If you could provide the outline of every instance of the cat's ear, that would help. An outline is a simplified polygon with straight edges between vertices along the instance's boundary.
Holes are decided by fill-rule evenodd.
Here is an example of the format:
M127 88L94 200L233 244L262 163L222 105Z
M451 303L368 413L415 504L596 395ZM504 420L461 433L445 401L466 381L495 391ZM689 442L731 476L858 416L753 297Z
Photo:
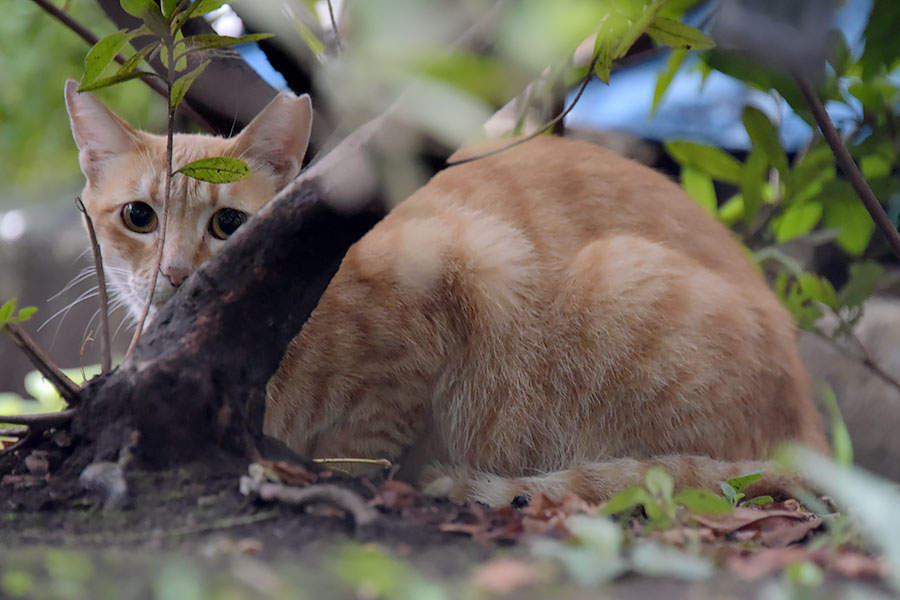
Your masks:
M74 139L79 149L79 162L82 171L90 183L100 180L105 163L110 159L134 148L138 134L129 124L108 109L89 93L78 93L78 82L70 78L65 84L65 99Z
M234 140L234 155L270 172L277 178L277 187L281 188L297 176L301 168L303 159L306 152L311 132L312 110L310 97L306 94L298 97L290 93L282 92L273 99Z

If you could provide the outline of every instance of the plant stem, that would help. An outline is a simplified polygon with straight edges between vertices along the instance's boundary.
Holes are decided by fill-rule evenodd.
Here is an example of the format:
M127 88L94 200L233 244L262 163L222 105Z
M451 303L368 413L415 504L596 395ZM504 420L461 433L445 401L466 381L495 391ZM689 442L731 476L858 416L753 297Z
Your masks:
M90 241L98 284L98 291L100 306L100 338L101 360L101 373L107 373L111 367L110 337L108 307L108 298L101 252L92 221L81 199L77 198L76 203L84 218Z
M77 404L79 387L61 371L45 353L41 350L30 336L21 328L17 324L8 323L3 327L11 336L16 344L40 373L56 387L62 397L71 405Z
M569 106L541 128L526 136L518 139L502 147L477 155L464 158L454 161L449 161L445 164L447 168L471 162L494 155L498 154L535 138L554 127L564 119L579 101L588 84L593 77L594 68L599 57L599 55L595 53L588 67L588 71L582 80L575 96Z
M830 119L812 84L801 75L795 75L795 79L817 123L832 151L838 164L853 187L858 196L878 227L886 238L896 257L900 260L900 233L893 224L857 166L840 136Z
M48 0L31 0L37 5L75 33L91 46L95 45L99 39L93 32L66 13L54 5ZM211 133L215 133L214 128L195 110L185 102L181 108L192 120ZM159 81L153 78L141 77L142 81L159 94L168 98L166 87ZM119 64L124 64L127 60L122 56L118 54L113 59Z
M169 57L167 71L168 104L167 133L167 149L165 187L162 213L160 217L160 230L156 256L150 282L150 288L147 300L126 354L130 354L140 339L153 299L163 257L167 226L168 212L170 200L173 158L173 145L175 108L172 104L171 92L174 81L174 39L165 41Z

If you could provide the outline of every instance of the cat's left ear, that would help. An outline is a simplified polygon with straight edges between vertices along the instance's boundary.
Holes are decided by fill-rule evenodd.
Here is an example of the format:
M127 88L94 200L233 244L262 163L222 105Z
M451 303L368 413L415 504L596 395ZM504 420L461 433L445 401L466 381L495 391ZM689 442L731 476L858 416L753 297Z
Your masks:
M277 179L277 187L281 188L297 176L301 168L311 134L312 110L310 96L305 94L298 97L290 93L280 92L234 140L234 155L247 161L254 167L268 169Z

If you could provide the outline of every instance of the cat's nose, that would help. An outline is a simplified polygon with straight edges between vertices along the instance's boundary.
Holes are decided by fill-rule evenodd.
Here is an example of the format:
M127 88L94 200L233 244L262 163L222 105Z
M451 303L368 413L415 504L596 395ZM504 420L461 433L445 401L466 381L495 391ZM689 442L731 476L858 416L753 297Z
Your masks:
M179 287L187 278L190 274L191 270L185 267L169 267L162 270L163 273L172 285L174 287Z

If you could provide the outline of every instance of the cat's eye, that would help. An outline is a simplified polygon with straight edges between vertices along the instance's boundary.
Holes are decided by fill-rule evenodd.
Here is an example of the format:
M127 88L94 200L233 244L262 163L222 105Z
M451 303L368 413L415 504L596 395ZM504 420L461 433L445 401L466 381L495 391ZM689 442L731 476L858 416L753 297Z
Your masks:
M224 240L231 236L247 219L248 215L240 211L229 208L225 208L216 212L211 219L209 226L210 233L217 239Z
M125 204L122 208L121 213L122 219L125 225L131 230L138 233L149 233L153 231L157 228L158 222L157 216L154 210L147 203L140 201L136 201Z

